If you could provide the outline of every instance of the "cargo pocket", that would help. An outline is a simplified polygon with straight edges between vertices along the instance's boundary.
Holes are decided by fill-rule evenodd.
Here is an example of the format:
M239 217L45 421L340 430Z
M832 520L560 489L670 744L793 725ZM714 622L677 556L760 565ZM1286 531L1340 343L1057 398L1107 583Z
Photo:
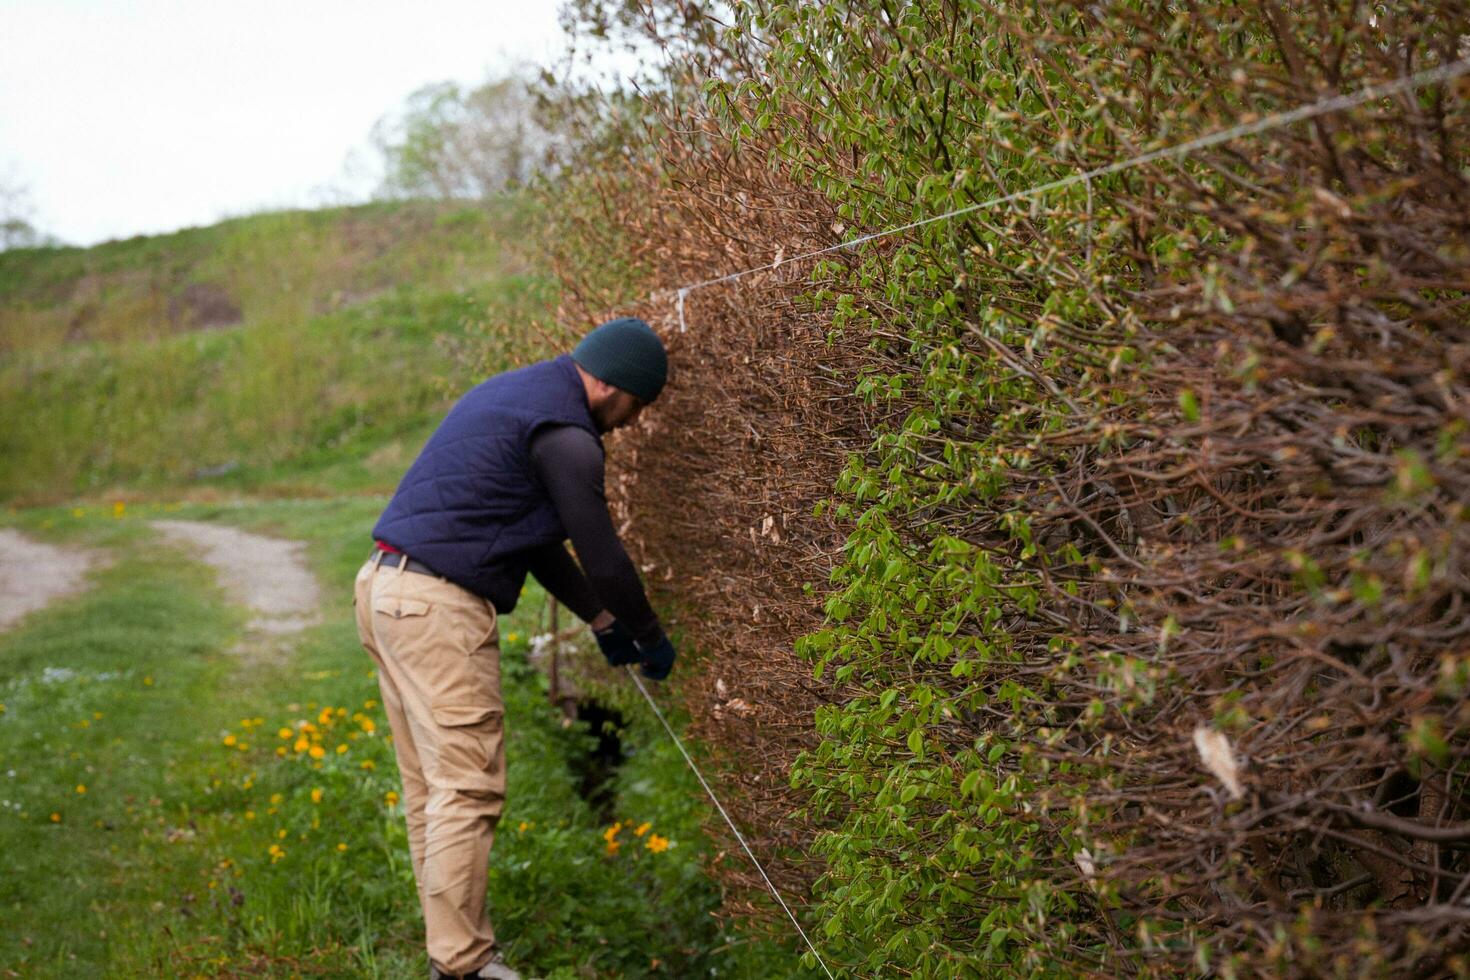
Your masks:
M430 782L437 788L453 791L486 804L482 812L498 815L505 789L503 709L479 705L448 704L432 706L431 713L439 729L438 772L430 776Z

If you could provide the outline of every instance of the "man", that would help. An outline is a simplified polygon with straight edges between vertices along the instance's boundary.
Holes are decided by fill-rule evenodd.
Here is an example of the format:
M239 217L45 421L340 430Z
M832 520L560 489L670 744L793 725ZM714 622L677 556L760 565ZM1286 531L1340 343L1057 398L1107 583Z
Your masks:
M500 953L484 906L488 856L504 801L505 779L497 617L513 610L528 572L591 628L611 665L639 663L645 676L663 680L672 669L676 654L613 527L605 499L602 434L631 423L665 386L668 359L660 339L642 319L618 319L597 326L570 354L495 376L469 391L449 412L406 474L373 531L378 546L356 577L355 600L359 636L375 663L400 771L412 862L424 916L431 977L473 977L518 980ZM570 536L581 568L563 545Z

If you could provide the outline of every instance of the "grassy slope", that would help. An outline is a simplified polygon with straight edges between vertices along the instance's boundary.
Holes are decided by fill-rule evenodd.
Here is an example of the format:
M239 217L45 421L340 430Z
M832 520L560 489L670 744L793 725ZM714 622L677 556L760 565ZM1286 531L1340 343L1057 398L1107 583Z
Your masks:
M501 244L527 217L508 203L496 213L413 204L262 215L170 235L111 243L92 249L30 250L0 254L0 417L15 421L0 430L0 499L28 503L204 484L287 493L389 488L450 397L472 380L457 353L488 323L518 320L544 301L545 283L519 269ZM187 297L202 287L229 298L242 318L233 325L194 329Z

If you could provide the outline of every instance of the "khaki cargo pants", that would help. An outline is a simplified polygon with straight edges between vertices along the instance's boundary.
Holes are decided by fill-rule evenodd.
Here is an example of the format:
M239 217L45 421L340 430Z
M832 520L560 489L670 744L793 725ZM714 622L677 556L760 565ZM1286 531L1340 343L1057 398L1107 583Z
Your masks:
M497 614L492 604L441 578L382 565L374 557L358 573L355 586L356 619L362 643L375 662L401 777L411 858L426 928L428 957L448 974L469 973L489 960L496 940L485 907L488 859L505 796L505 773Z

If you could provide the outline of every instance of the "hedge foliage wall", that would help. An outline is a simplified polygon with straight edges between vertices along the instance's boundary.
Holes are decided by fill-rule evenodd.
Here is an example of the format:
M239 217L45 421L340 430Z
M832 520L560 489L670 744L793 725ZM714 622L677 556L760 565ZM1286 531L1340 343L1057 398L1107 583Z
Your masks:
M566 14L584 44L639 43L657 52L638 95L553 92L547 110L583 127L581 148L553 189L553 246L570 330L618 313L642 314L670 337L675 380L646 425L618 441L614 495L650 577L683 612L685 640L711 654L681 690L751 833L834 963L855 976L1465 974L1470 908L1470 618L1466 615L1470 490L1470 81L1453 79L805 260L800 253L1042 184L1262 116L1470 57L1470 16L1464 3L1238 3L764 2L712 7L679 0L584 1ZM757 878L732 855L724 866L732 913L763 909ZM777 268L689 293L680 334L671 288L775 261Z

